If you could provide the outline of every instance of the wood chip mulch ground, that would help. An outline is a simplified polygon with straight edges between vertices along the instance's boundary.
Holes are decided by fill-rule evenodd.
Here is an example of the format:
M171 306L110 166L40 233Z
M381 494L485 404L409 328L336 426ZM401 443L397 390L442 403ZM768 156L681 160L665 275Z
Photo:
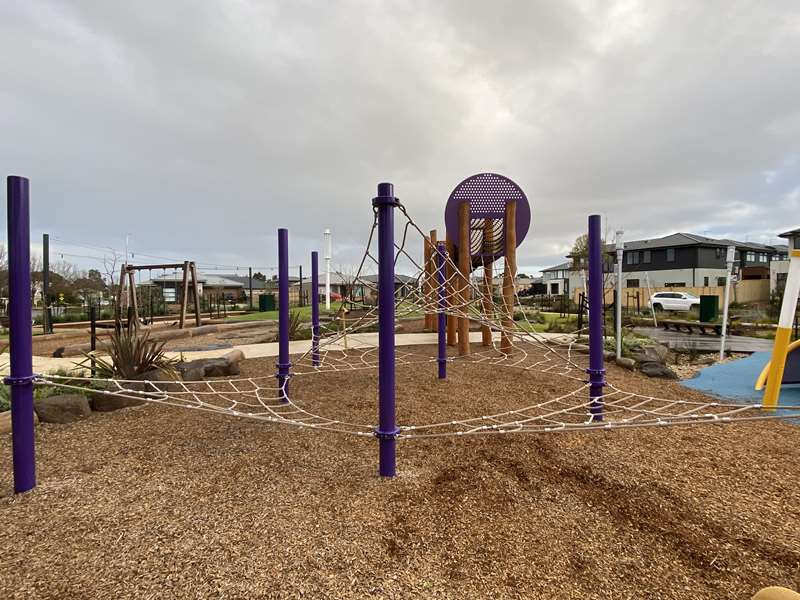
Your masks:
M397 479L377 478L377 443L371 439L311 431L156 405L147 405L93 416L73 425L40 425L37 429L40 487L26 495L11 495L10 436L0 438L0 557L0 598L599 598L742 599L766 585L800 586L800 427L776 422L586 433L502 435L399 441ZM523 406L531 393L550 394L566 388L562 377L481 365L452 365L446 382L435 379L435 364L398 367L398 412L402 422L471 415ZM297 377L291 381L293 399L322 413L360 422L375 416L377 373L365 370ZM703 399L675 382L649 379L611 366L609 376L620 388L665 397ZM274 373L274 358L243 362L243 377Z

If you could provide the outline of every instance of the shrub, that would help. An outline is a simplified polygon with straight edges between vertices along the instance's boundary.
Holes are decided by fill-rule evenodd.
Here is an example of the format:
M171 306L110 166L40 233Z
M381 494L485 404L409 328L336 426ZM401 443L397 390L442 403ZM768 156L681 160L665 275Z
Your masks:
M110 338L109 358L107 358L85 353L86 358L79 366L90 369L94 360L94 369L97 376L103 378L135 379L153 370L159 370L174 374L176 365L179 361L167 357L164 350L165 343L149 339L149 330L139 334L135 328L114 332Z

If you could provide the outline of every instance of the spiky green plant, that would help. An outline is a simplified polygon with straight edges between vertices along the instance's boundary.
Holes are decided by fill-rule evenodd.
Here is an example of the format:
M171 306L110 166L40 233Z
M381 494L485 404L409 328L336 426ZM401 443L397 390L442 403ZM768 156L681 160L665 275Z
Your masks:
M90 353L85 353L85 359L79 366L88 369L93 368L97 377L103 378L136 379L149 372L159 370L174 375L178 360L167 357L164 348L165 342L150 339L148 330L140 333L133 329L123 329L112 334L110 338L110 345L107 358Z

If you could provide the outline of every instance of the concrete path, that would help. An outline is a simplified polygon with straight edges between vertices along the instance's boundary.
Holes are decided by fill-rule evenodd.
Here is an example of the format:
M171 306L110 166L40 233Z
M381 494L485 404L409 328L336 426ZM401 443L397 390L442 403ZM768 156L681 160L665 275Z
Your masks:
M167 356L189 360L200 358L215 358L220 357L234 350L242 350L246 359L278 356L278 342L249 344L203 351L179 352L167 352ZM72 370L82 359L78 357L58 358L33 356L33 370L37 373L50 373L60 370ZM438 339L437 333L409 333L395 335L396 346L436 344ZM347 339L348 348L352 349L378 346L378 333L348 334ZM311 347L311 340L290 342L290 354L299 355L308 352ZM548 341L565 341L573 339L571 334L555 333L536 334L540 339ZM344 350L342 340L337 342L324 345L325 350ZM481 332L470 332L470 342L481 342ZM0 374L8 374L8 361L0 366ZM499 341L499 333L495 333L492 338Z
M652 338L674 350L720 351L720 337L715 335L705 335L697 333L690 334L672 331L666 331L662 328L654 328L636 327L634 331ZM745 336L735 336L726 337L726 349L733 352L749 353L767 351L771 351L773 344L772 340Z

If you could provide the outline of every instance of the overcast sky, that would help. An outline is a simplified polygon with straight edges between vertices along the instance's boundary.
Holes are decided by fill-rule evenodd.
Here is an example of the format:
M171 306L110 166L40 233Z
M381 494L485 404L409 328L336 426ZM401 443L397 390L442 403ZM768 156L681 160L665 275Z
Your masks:
M491 171L509 176L524 189L532 205L532 227L520 250L519 262L526 271L560 262L592 211L604 214L608 230L625 229L627 240L682 231L768 242L800 220L800 2L674 1L451 1L403 2L138 0L134 2L26 0L0 3L0 163L6 173L31 177L33 234L37 243L43 231L66 241L123 249L126 232L138 263L146 254L230 265L275 265L275 228L289 227L293 264L321 245L323 228L333 229L337 264L354 263L371 225L370 200L379 181L389 181L422 229L443 228L443 207L452 188L467 175ZM96 255L103 252L53 242L53 253ZM90 267L91 259L73 259Z

